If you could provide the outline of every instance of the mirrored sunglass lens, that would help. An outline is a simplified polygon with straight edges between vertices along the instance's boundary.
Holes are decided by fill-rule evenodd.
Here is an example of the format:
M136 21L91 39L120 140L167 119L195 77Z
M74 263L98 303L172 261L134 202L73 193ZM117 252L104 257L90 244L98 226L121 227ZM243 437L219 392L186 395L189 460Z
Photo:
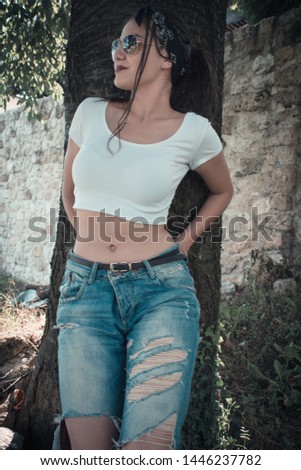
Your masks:
M135 53L137 50L138 44L136 36L132 35L129 35L125 37L122 42L123 43L123 47L126 53L130 54L130 55Z
M112 52L116 52L117 51L119 47L120 41L121 40L117 39L113 41L112 44Z

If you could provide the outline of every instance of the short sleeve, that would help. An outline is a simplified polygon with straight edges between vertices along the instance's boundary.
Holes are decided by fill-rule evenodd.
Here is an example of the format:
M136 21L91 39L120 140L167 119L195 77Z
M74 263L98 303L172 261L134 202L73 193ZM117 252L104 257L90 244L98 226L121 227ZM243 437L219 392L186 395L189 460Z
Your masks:
M222 143L219 137L216 132L211 125L206 119L207 123L203 137L201 142L191 159L190 164L190 168L193 170L202 164L208 161L212 158L216 156L222 151L223 147Z
M72 120L71 123L69 130L69 137L80 147L82 143L83 135L83 102L81 102L77 108Z

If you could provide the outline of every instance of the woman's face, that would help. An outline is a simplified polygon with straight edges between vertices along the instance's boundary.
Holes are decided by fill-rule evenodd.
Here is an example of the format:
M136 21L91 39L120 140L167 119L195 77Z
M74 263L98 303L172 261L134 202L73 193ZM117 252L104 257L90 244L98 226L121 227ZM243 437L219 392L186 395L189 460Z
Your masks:
M124 26L119 39L122 39L129 35L135 35L140 42L138 44L138 51L133 55L127 54L120 44L119 47L113 56L115 76L114 83L116 87L129 91L133 90L136 74L141 58L145 36L145 29L143 24L139 27L135 21L136 20L131 20ZM163 70L164 70L170 67L165 64L170 61L162 57L159 53L156 46L154 38L152 41L147 61L138 87L155 82L158 78Z

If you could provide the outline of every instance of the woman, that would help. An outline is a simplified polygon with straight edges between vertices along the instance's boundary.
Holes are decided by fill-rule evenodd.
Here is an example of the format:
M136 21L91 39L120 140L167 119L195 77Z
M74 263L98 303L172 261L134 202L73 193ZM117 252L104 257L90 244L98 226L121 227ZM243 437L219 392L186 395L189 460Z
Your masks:
M187 412L192 377L199 339L198 332L200 309L193 281L186 262L189 249L210 223L224 211L232 198L232 185L219 138L207 119L190 111L189 90L194 86L202 95L206 86L206 63L194 49L182 21L173 14L145 7L122 28L121 36L112 43L116 87L130 92L130 100L126 102L88 98L79 105L71 124L64 168L63 203L67 214L77 233L75 245L69 252L65 273L60 289L60 298L56 326L59 330L59 376L62 411L60 434L61 448L87 449L179 449L181 441L181 429ZM197 171L205 181L211 193L196 217L177 238L173 238L166 228L167 213L177 186L189 169ZM203 83L200 83L199 70L202 64Z

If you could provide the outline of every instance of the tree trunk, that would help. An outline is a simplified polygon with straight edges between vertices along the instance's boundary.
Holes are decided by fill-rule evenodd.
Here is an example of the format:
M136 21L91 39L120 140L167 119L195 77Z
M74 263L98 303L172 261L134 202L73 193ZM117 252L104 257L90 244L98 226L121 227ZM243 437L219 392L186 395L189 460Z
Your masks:
M80 0L72 0L71 19L67 52L67 67L65 101L66 123L68 129L75 107L96 88L100 92L113 91L113 69L110 54L110 45L112 38L120 33L120 28L125 19L139 8L145 2L126 0L115 0L113 9L111 0L91 0L84 2ZM52 270L50 296L45 329L34 371L28 380L24 408L15 415L10 414L5 424L19 432L25 437L25 449L51 449L54 427L54 415L60 412L57 373L57 334L54 328L59 288L65 265L67 252L74 245L74 233L67 219L61 203L56 242L51 263ZM175 0L173 1L157 1L154 5L168 8L177 12L189 25L196 43L200 44L208 50L213 63L215 80L214 86L218 91L218 102L211 120L218 132L221 125L223 61L223 46L227 0L189 0ZM203 243L196 243L191 250L189 262L195 280L202 309L202 320L204 325L215 325L218 316L220 281L220 249L218 224L215 229L204 237ZM214 397L210 395L210 376L206 393L199 388L203 367L197 360L192 396L192 402L184 431L186 449L204 448L205 442L212 442L198 424L202 420L203 402L210 409L210 401L214 402ZM187 215L192 207L200 207L206 197L206 188L200 185L200 177L195 173L189 172L179 186L172 204L170 214ZM212 424L208 420L208 431ZM212 243L212 234L216 238Z

